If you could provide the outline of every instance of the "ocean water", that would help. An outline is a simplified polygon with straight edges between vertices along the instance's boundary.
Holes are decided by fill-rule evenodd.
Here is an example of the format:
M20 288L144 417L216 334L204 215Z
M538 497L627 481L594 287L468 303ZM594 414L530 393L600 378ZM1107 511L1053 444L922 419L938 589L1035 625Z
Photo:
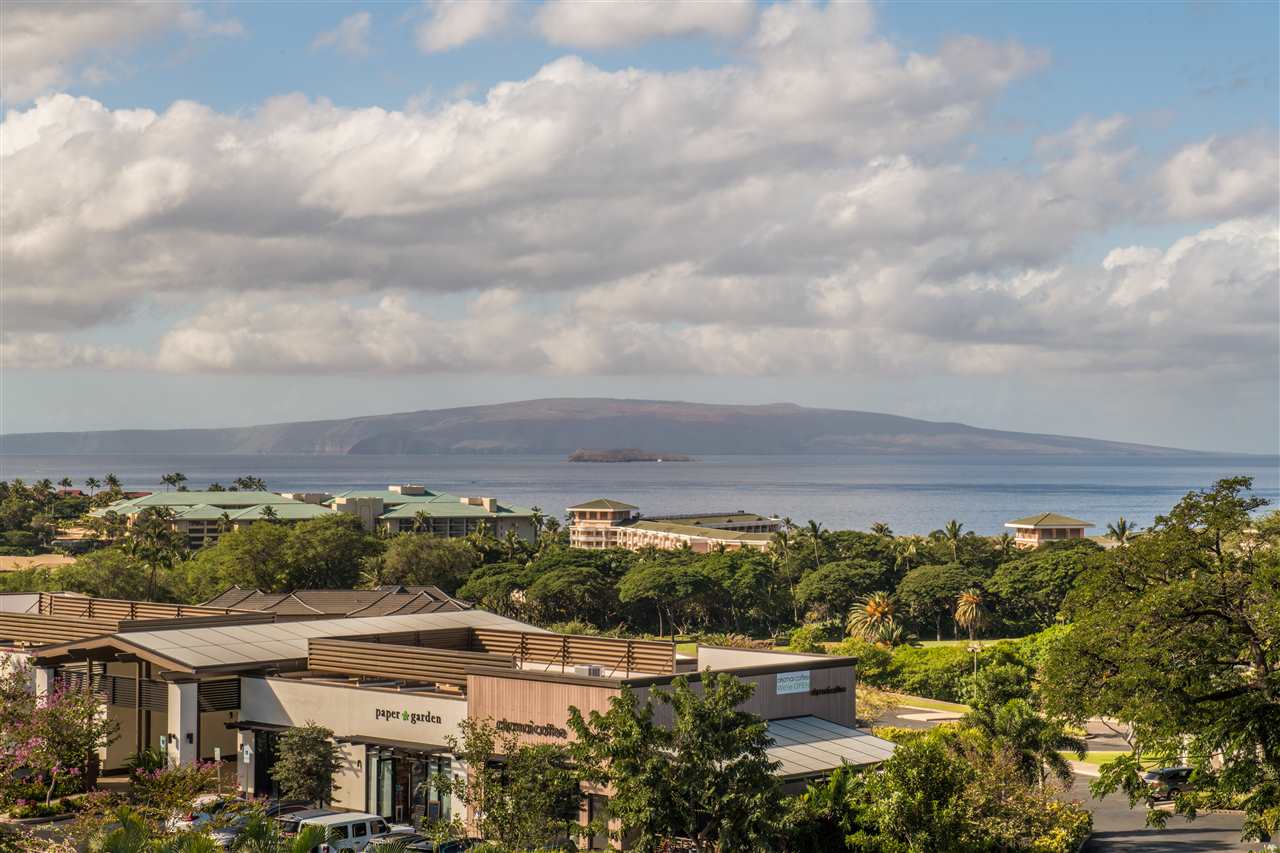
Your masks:
M238 475L262 476L273 491L332 491L350 488L382 488L391 483L410 482L461 495L486 495L560 515L568 505L603 496L628 501L651 515L674 512L746 510L789 517L799 523L813 518L829 528L867 529L875 521L886 521L897 533L928 533L954 518L981 535L998 534L1005 521L1041 511L1055 511L1092 521L1101 528L1121 515L1144 527L1189 490L1208 486L1222 476L1253 475L1257 494L1280 503L1280 457L1232 456L1127 459L1072 457L1039 457L1014 461L998 456L782 455L707 456L688 463L568 463L563 456L531 455L460 456L178 455L103 454L99 455L0 455L0 479L72 478L79 488L86 477L114 472L128 489L164 490L158 477L167 472L183 471L192 490L214 481L229 484Z

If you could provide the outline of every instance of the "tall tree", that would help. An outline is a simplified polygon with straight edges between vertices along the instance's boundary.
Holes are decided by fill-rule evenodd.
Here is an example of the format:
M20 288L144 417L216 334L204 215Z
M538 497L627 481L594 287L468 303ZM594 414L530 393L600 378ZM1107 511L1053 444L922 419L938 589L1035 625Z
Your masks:
M973 570L955 563L950 564L920 566L907 573L897 588L897 598L907 607L909 614L921 624L933 621L938 641L942 639L944 619L951 616L955 600L961 592L980 583Z
M970 641L974 641L978 632L987 625L988 619L984 597L982 590L976 587L971 587L961 592L957 598L954 618L957 624L968 632Z
M1120 547L1127 545L1134 532L1134 528L1132 524L1121 515L1116 522L1107 524L1107 530L1109 537L1113 539Z
M1189 493L1141 536L1089 563L1064 607L1072 623L1046 651L1040 692L1044 706L1076 720L1105 715L1127 724L1134 757L1109 762L1095 788L1099 792L1123 789L1134 802L1146 795L1139 775L1142 759L1185 760L1201 774L1202 782L1228 794L1245 794L1246 831L1256 837L1266 821L1280 817L1280 551L1274 535L1258 535L1252 514L1267 502L1251 493L1251 478L1239 477L1220 480L1210 488ZM1178 811L1191 804L1179 801Z
M702 691L692 690L686 677L678 675L669 689L653 688L642 703L632 690L623 690L604 715L595 710L585 719L577 708L570 708L570 725L577 738L569 749L587 779L614 789L609 812L622 822L622 831L642 853L655 853L676 839L689 838L698 850L734 853L766 849L775 833L782 797L767 752L770 742L763 719L738 709L752 694L754 685L724 673L706 672L702 676ZM658 706L669 706L673 724L668 728L655 723L654 712Z
M890 538L893 536L893 532L891 528L887 523L881 522L876 522L871 525L870 531L875 535Z
M963 525L955 519L950 519L943 529L943 538L950 547L952 563L958 559L958 549L963 533Z
M90 477L85 480L85 486L90 492L91 497L94 492L102 483L94 477Z
M982 731L995 744L1009 750L1027 783L1043 785L1051 773L1064 784L1069 784L1072 778L1072 769L1062 753L1074 754L1077 760L1084 760L1086 747L1083 739L1069 733L1062 722L1040 715L1025 699L1012 699L997 707L980 706L971 710L964 718L964 724Z

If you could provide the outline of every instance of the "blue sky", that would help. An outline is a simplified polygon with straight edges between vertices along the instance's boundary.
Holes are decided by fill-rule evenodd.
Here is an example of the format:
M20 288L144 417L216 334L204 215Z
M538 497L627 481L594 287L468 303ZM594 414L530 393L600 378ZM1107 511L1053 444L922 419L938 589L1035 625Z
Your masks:
M1021 429L1227 450L1278 451L1276 152L1280 9L1275 3L892 3L861 7L815 3L517 4L418 3L7 4L0 25L5 40L3 238L1 431L259 423L572 394L830 405Z

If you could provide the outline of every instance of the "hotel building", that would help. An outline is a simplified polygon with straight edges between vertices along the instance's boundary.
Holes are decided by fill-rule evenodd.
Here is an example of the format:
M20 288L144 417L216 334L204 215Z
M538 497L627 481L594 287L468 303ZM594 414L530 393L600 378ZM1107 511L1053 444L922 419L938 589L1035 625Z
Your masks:
M1013 529L1015 545L1020 548L1035 548L1048 542L1085 538L1085 529L1094 525L1089 522L1050 512L1046 512L1005 523L1005 527Z
M535 537L534 510L506 504L490 497L461 497L431 490L417 484L390 485L386 490L349 490L332 494L324 492L279 494L265 491L180 491L156 493L119 501L89 513L100 519L113 512L131 524L147 508L165 508L173 513L173 527L185 536L188 547L194 549L215 543L223 532L268 519L278 523L292 523L341 512L357 516L366 530L390 532L422 532L444 537L461 537L474 532L484 523L493 535L502 539L510 530L530 543Z
M601 498L566 508L570 519L570 546L593 549L620 548L638 550L649 547L670 550L687 547L699 553L706 553L717 549L732 550L747 548L764 551L769 548L775 532L781 529L780 519L740 511L717 514L670 515L643 517L636 506L610 499Z
M459 802L440 795L429 783L435 776L462 776L467 770L447 746L465 719L487 720L525 743L567 743L570 709L607 712L610 700L626 690L643 696L667 688L679 672L698 684L704 671L729 672L756 687L743 708L767 720L771 757L787 790L795 790L845 764L874 765L892 754L893 745L855 727L855 659L702 646L692 655L677 655L674 643L557 634L469 606L430 589L299 591L281 595L234 589L203 605L192 606L109 600L60 593L0 594L0 660L27 660L34 668L34 691L46 691L58 680L96 693L122 733L101 755L105 770L117 769L141 746L159 746L174 764L221 756L236 763L240 787L249 794L270 795L278 737L292 727L314 722L332 730L343 757L335 806L374 812L396 822L466 816ZM584 825L608 810L608 790L584 791L579 821ZM620 843L602 834L580 842L585 849L607 849Z

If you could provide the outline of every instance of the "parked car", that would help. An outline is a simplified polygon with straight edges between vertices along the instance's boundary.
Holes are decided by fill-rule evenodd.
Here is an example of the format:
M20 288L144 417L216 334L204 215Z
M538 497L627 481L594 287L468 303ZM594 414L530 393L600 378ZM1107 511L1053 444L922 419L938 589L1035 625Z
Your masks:
M361 812L335 812L325 815L298 817L304 813L288 816L285 820L297 819L298 831L307 826L317 826L325 830L328 839L312 853L336 853L336 851L363 851L373 839L389 834L392 829L383 818L377 815Z
M214 794L204 794L196 798L191 809L186 813L173 816L166 823L167 829L172 832L177 832L201 828L214 820L227 806L228 798L222 795Z
M1181 766L1155 769L1144 773L1143 779L1149 787L1151 800L1172 800L1180 793L1196 788L1191 780L1194 768Z
M415 831L394 829L389 834L372 840L364 849L366 853L379 853L394 843L400 844L404 850L414 853L463 853L480 844L483 840L474 838L455 839L442 842L437 846L436 842Z
M435 845L433 841L420 833L410 830L394 830L385 835L371 840L364 849L368 853L376 853L380 850L387 850L390 845L397 844L403 849L415 853L435 853Z
M250 819L250 813L241 813L230 819L225 825L217 827L211 830L210 834L215 843L223 849L229 849L248 824ZM263 807L263 814L268 818L277 818L310 809L310 803L303 801L278 801Z

